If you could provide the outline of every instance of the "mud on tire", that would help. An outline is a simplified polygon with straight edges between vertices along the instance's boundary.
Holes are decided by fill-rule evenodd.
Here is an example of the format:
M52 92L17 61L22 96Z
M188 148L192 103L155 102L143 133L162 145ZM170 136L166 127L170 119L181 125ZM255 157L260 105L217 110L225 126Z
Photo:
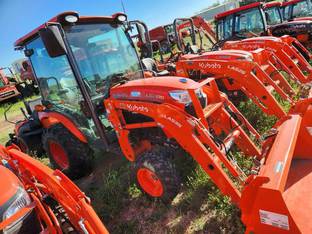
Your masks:
M172 161L172 151L166 147L158 147L153 149L150 151L146 152L137 159L134 170L135 174L136 182L139 188L148 196L154 198L159 199L166 203L169 203L173 200L180 190L181 185L180 178L176 169ZM144 171L148 173L151 172L156 182L156 186L151 185L146 187L152 188L156 188L156 191L152 191L149 189L143 188L146 186L142 182L142 171L144 179ZM159 182L162 189L159 190Z
M88 145L80 141L74 136L64 127L60 124L56 124L48 129L43 134L42 139L42 143L45 150L50 160L50 164L56 169L60 170L65 174L72 179L77 179L91 172L92 167L92 163L93 153ZM68 165L67 167L61 166L57 161L51 151L51 144L57 144L63 151L67 159Z

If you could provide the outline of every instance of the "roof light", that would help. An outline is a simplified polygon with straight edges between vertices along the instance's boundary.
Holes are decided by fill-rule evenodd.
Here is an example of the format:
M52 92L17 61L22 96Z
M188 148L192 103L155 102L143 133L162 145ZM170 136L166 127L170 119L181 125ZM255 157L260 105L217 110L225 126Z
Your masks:
M65 21L69 23L76 23L78 21L78 17L75 15L69 15L65 16Z
M127 16L123 14L121 14L117 16L117 20L120 22L124 22L127 21Z

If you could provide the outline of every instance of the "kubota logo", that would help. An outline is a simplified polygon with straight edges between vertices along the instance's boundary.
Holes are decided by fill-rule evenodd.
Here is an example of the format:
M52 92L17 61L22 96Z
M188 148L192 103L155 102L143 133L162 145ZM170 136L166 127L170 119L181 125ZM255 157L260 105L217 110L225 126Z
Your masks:
M127 109L134 112L143 112L148 113L149 111L150 110L146 107L141 105L131 104L121 103L120 102L119 107L123 109Z
M216 63L200 62L199 65L199 67L203 69L208 69L206 68L211 69L221 69L222 66L221 65Z

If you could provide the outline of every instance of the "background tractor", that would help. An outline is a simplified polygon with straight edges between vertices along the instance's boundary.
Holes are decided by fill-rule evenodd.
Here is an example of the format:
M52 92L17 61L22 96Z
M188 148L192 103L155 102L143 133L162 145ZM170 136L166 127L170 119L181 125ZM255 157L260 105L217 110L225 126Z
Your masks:
M5 69L3 68L1 69L0 70L0 102L11 99L17 99L20 94L20 93L15 86L15 82L10 81L7 77L4 71Z
M281 8L284 21L285 20L291 21L304 20L312 20L312 4L311 0L292 0L290 1L286 1L282 3Z
M311 42L312 22L308 20L302 20L290 22L283 22L281 14L271 10L266 13L264 12L265 4L257 2L245 6L221 13L215 16L216 26L216 32L218 41L235 40L243 39L253 37L270 35L280 37L284 35L289 35L297 39L306 46L310 46ZM272 3L270 3L272 7Z

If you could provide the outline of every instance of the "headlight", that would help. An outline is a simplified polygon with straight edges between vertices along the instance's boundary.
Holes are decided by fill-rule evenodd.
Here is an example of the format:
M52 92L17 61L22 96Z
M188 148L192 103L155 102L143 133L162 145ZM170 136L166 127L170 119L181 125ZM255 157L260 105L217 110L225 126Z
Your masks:
M180 103L187 105L191 103L192 101L190 96L187 90L174 90L169 92L170 97L179 102ZM202 88L200 88L196 90L195 89L195 93L198 98L206 98L206 94L203 92Z
M22 188L19 188L17 192L17 194L16 198L13 202L4 213L3 216L3 220L5 220L9 218L15 214L20 210L25 207L29 205L31 202L30 198L26 191Z

